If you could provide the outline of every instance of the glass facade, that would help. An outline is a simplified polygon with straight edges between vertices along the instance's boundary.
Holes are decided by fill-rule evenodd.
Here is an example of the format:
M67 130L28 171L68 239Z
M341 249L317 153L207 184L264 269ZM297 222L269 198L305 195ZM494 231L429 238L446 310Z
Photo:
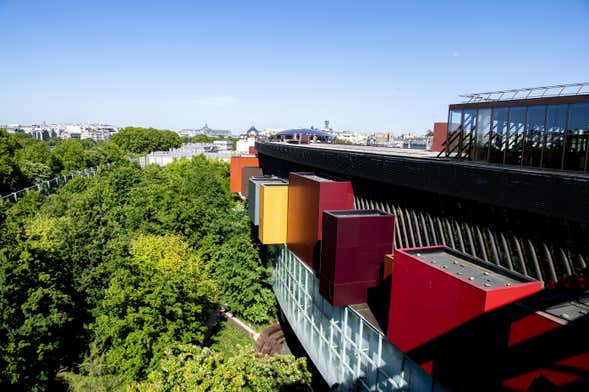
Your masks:
M528 106L527 127L525 146L525 152L523 165L540 167L544 138L546 111L546 106L542 105Z
M492 128L490 141L490 160L495 162L499 161L503 161L505 152L508 128L508 108L497 108L493 110L492 121Z
M476 109L451 110L449 114L448 140L452 139L452 143L448 146L458 156L478 160L516 165L588 172L589 150L589 103L563 104L516 106L483 107ZM462 135L456 134L462 131Z
M518 107L513 107L509 109L509 126L507 140L507 146L506 163L513 164L520 164L522 159L524 137L526 126L527 107L520 106Z
M491 117L491 109L482 109L477 112L478 114L475 141L475 147L474 151L472 155L474 160L482 160L486 159L488 152L490 131Z
M416 363L388 341L387 337L373 326L359 313L349 306L341 307L333 307L319 294L319 280L310 268L283 245L276 247L277 254L273 271L273 289L282 312L315 366L330 386L339 385L338 390L373 391L389 391L446 392L446 388L426 372Z
M564 168L570 170L579 170L588 171L589 147L589 103L570 104L568 115L568 125L565 140L565 145Z

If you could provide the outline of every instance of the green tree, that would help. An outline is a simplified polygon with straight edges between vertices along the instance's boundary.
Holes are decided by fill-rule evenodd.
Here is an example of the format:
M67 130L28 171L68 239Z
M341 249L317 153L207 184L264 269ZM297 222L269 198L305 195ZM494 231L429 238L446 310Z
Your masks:
M124 375L127 380L138 380L142 378L149 367L158 361L166 348L176 343L202 343L207 319L216 302L216 288L205 267L179 236L170 234L162 236L139 236L131 245L131 257L119 266L112 278L104 299L96 310L97 317L93 327L96 352L92 355L104 358L107 373Z
M51 152L49 164L54 173L58 173L63 174L72 172L86 167L86 155L84 146L80 140L76 139L67 139L58 144Z
M0 194L4 195L21 187L26 183L25 177L22 172L15 157L16 152L21 148L17 138L13 135L7 133L4 129L0 129Z
M166 350L165 355L154 369L149 374L146 381L129 385L129 390L137 392L199 391L275 391L307 385L311 382L311 374L307 371L305 359L295 359L291 356L285 356L281 355L260 357L251 352L243 351L238 355L227 359L222 355L206 348L202 349L195 346L185 345Z
M122 149L127 152L142 154L148 153L153 151L166 150L182 146L182 139L177 133L167 130L159 130L151 128L127 127L120 130L112 136L112 141L118 145Z

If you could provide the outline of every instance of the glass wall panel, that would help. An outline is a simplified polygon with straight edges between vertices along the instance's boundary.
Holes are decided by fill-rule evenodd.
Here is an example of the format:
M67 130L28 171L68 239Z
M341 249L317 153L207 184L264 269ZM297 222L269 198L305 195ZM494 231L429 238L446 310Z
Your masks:
M527 128L524 155L524 165L539 167L541 162L542 148L544 141L545 122L546 106L542 105L528 106Z
M457 110L451 110L450 113L449 117L448 132L452 132L457 130L460 128L462 120L462 112L461 110L455 111Z
M549 105L547 109L546 134L546 142L544 150L543 167L561 169L562 157L564 142L564 133L566 125L567 106L565 103L560 105Z
M503 163L506 143L506 138L508 126L507 120L508 112L508 108L494 108L492 116L492 126L490 156L490 161L493 162Z
M447 151L456 151L458 147L459 143L458 137L454 138L453 137L458 131L462 129L462 111L451 110L449 114L448 133L447 140L452 142L447 147L446 145Z
M476 127L476 120L477 111L472 109L466 109L463 113L463 129L465 133L463 141L463 149L464 153L472 152L473 151Z
M525 130L526 118L526 109L525 105L520 107L512 107L509 111L509 126L507 142L507 156L506 163L517 165L521 164L523 145L523 138Z
M571 104L569 108L568 127L566 134L566 145L565 164L564 168L570 170L587 170L588 165L587 161L589 157L588 145L589 143L589 103L581 103L577 104Z
M486 160L487 158L489 143L489 136L491 121L491 109L479 109L478 112L476 130L475 145L472 157L473 160Z

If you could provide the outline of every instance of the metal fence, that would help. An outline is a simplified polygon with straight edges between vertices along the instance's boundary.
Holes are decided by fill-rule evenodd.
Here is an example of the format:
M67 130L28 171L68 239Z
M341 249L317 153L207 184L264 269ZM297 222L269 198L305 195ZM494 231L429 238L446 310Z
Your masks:
M100 168L111 166L113 163L105 163L105 164L80 170L61 176L35 184L31 186L8 194L1 197L2 200L17 202L19 198L23 197L27 192L36 191L44 194L48 194L52 192L56 189L66 184L71 178L82 176L88 177L95 176Z

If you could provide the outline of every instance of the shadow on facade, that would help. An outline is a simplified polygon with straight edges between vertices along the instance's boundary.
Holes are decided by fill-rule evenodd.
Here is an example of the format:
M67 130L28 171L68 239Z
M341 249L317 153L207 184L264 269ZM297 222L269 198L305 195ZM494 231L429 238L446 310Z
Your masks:
M546 317L543 309L576 300L580 295L571 291L558 290L545 290L524 300L487 313L411 351L408 355L418 363L432 368L432 375L440 382L454 390L467 391L525 390L530 391L570 391L589 390L589 315L584 315L568 322L556 321L559 317Z

